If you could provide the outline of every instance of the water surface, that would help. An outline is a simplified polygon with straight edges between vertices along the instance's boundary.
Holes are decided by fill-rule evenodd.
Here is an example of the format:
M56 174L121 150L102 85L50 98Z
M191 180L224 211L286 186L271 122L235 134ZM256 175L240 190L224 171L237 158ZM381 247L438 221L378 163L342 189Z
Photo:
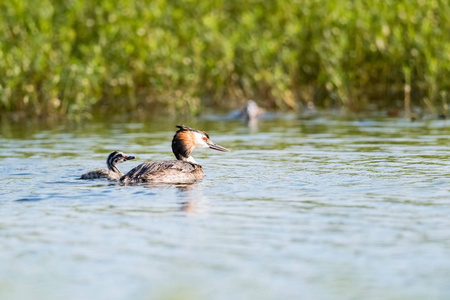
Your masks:
M450 299L450 180L449 121L427 121L412 123L399 119L320 117L303 119L295 116L285 116L264 120L255 128L249 128L243 123L213 116L185 124L208 132L213 141L233 151L229 153L197 149L193 155L204 168L207 178L193 185L151 185L125 186L101 180L87 181L77 179L84 172L104 167L107 153L119 149L139 158L119 165L124 173L143 160L172 159L170 144L175 130L174 122L94 122L82 125L51 126L4 123L1 128L0 179L2 186L0 193L0 299L369 299Z

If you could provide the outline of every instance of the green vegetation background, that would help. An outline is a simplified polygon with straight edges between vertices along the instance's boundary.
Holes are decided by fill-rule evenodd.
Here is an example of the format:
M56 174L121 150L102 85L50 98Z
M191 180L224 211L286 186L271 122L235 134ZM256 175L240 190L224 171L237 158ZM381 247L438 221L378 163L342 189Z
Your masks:
M161 107L169 112L178 111L196 113L206 108L230 108L251 97L267 108L296 109L308 104L326 108L333 107L360 109L370 104L378 108L402 107L405 100L434 112L446 110L450 85L450 4L448 0L335 0L308 0L286 1L260 0L141 0L102 1L84 0L9 0L0 2L0 112L20 113L26 116L68 115L77 117L97 111L147 111Z

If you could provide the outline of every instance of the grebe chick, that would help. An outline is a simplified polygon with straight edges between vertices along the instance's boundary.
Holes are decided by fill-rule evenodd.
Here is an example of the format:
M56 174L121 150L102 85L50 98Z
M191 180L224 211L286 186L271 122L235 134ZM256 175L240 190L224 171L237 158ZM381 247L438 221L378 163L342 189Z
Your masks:
M82 174L80 179L90 179L107 178L108 180L115 181L120 179L124 175L120 171L116 165L125 161L135 159L134 155L133 157L117 151L113 151L115 152L110 153L108 157L106 162L107 164L108 170L97 170L89 172Z
M202 166L197 163L191 155L192 151L196 148L208 148L224 152L229 152L229 150L212 142L207 133L183 125L175 127L180 129L175 134L172 141L172 150L177 160L163 161L146 162L134 168L121 178L121 182L128 183L150 182L159 183L191 183L197 180L205 177Z

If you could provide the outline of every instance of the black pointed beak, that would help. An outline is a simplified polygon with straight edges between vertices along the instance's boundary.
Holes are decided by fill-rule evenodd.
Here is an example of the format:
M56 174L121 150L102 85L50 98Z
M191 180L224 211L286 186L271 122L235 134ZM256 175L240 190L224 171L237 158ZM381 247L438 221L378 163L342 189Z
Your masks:
M126 156L124 157L125 161L130 160L132 160L136 158L135 156Z
M219 150L217 151L225 152L229 152L231 151L223 147L212 142L209 142L207 143L210 149Z

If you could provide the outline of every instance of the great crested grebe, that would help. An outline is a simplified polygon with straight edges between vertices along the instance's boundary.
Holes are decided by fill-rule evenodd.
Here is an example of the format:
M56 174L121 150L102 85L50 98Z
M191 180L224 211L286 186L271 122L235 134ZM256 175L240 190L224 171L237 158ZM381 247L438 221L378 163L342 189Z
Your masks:
M107 164L108 170L97 170L89 172L82 174L80 179L91 179L106 178L112 181L118 180L124 175L120 171L116 165L125 161L135 159L135 156L130 156L118 151L113 151L115 152L110 153L108 157L106 162Z
M253 100L248 100L241 112L241 114L244 118L244 120L248 123L255 122L263 116L265 112L265 110L257 105L257 103Z
M172 150L177 160L163 161L146 162L134 168L121 178L120 181L126 183L152 182L159 183L191 183L197 180L205 177L202 166L197 163L191 155L192 151L196 148L208 148L224 152L229 152L229 150L212 142L207 133L183 125L175 127L179 128L175 134L172 141Z

